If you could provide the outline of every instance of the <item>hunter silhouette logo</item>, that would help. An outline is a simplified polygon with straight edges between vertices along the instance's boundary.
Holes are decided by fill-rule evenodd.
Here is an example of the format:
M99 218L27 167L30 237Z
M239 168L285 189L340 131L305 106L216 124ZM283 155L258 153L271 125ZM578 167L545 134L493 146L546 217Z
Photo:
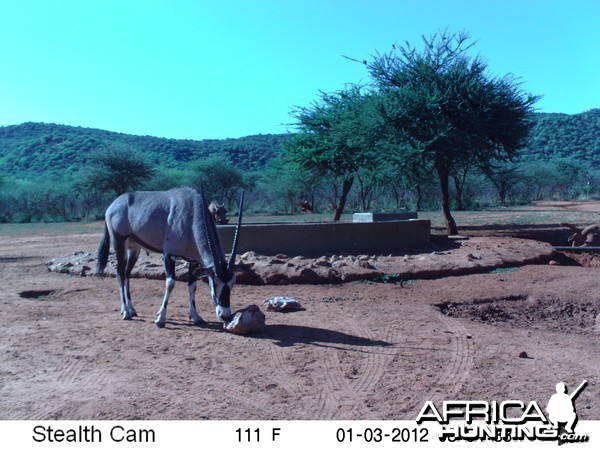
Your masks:
M556 393L551 396L546 407L547 415L535 400L526 403L520 400L488 401L482 400L446 400L438 407L431 401L427 401L416 418L417 425L426 422L436 422L442 426L438 437L441 442L462 440L471 441L518 441L529 440L558 441L559 445L574 442L589 442L589 435L582 433L576 434L574 429L578 419L574 402L588 383L585 379L570 395L564 382L556 384Z
M584 380L573 393L569 395L565 383L559 382L556 386L556 393L552 395L546 408L549 420L559 432L558 440L567 441L576 436L574 432L574 428L578 418L575 406L575 400L587 384L587 380ZM562 429L561 425L564 425L564 434Z

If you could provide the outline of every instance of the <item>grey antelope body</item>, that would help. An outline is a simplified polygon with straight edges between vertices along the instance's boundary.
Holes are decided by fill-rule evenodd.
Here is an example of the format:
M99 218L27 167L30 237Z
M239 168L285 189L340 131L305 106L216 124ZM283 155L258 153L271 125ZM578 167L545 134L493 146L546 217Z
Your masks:
M102 275L107 264L112 239L117 261L117 278L121 300L121 313L124 319L128 320L137 315L132 303L129 288L129 279L142 247L153 252L163 253L166 279L166 291L155 322L160 328L165 326L168 301L175 284L175 261L178 256L189 262L189 314L195 325L204 323L195 306L196 281L203 276L208 276L211 294L215 307L217 319L227 321L231 316L230 295L235 279L235 272L240 269L235 266L236 249L242 214L243 192L231 256L227 262L215 224L208 210L204 194L191 188L177 188L166 191L126 193L117 198L106 210L104 235L98 250L98 275Z

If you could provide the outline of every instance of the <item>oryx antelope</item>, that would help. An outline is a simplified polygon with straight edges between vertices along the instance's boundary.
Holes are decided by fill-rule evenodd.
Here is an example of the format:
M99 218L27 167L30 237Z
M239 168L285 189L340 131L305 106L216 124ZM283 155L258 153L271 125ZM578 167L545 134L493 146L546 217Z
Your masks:
M568 239L572 246L598 246L600 243L600 223L596 223L588 226L582 229L571 224L567 223L561 223L560 225L564 227L569 229L574 232Z
M212 201L209 205L208 209L216 224L228 224L229 220L226 216L227 215L227 211L224 204L219 204L215 201Z
M305 200L300 203L300 208L301 212L314 212L313 207L311 203Z
M203 191L185 187L162 191L132 192L121 195L106 210L104 234L98 249L98 260L97 273L101 277L107 264L112 239L117 261L116 273L121 301L121 312L123 319L128 320L137 315L132 303L129 287L129 279L141 248L163 254L166 279L166 291L155 322L158 327L165 327L168 300L175 284L175 261L179 256L189 262L189 317L197 325L204 322L196 310L195 299L197 279L207 275L217 318L225 322L231 317L230 296L235 280L235 272L245 269L235 265L235 261L243 206L243 191L241 196L238 218L231 255L227 261L214 221L209 212Z

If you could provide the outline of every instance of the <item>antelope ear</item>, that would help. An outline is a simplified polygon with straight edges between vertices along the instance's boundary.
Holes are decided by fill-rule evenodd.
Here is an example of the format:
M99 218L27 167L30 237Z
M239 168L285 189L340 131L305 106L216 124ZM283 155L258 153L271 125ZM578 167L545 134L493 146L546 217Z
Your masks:
M212 269L208 268L198 268L193 271L193 275L197 278L210 277L214 277L214 272Z
M236 264L234 267L234 272L239 273L246 272L250 270L254 265L254 263L249 263L243 264L245 263L239 263L241 264Z

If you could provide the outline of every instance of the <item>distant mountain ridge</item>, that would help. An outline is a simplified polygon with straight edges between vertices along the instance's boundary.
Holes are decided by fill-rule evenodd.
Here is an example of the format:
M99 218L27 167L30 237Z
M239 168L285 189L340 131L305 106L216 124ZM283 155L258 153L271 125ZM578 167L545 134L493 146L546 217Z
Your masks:
M188 162L219 154L228 156L233 164L245 171L257 170L263 167L268 161L281 153L284 141L290 137L286 134L270 134L249 136L235 139L185 140L132 135L98 129L52 124L27 122L19 125L0 127L0 173L18 176L44 173L67 172L77 173L90 161L90 157L96 152L108 148L129 148L140 152L156 164L166 168L182 167Z
M595 168L600 168L600 109L596 108L582 113L572 115L560 113L538 113L534 116L536 122L532 131L527 148L523 150L523 155L540 159L563 158L572 158L590 162Z
M0 174L18 177L73 173L79 172L89 161L94 152L107 148L130 148L139 151L156 164L166 168L184 167L186 163L217 154L227 155L235 166L245 171L254 171L262 169L268 161L282 154L285 141L290 138L290 134L270 134L249 136L235 139L209 140L184 140L132 135L96 129L32 122L18 125L0 127ZM579 114L535 113L535 124L530 137L530 143L522 153L525 159L573 158L590 162L595 168L600 168L600 109L593 109Z

